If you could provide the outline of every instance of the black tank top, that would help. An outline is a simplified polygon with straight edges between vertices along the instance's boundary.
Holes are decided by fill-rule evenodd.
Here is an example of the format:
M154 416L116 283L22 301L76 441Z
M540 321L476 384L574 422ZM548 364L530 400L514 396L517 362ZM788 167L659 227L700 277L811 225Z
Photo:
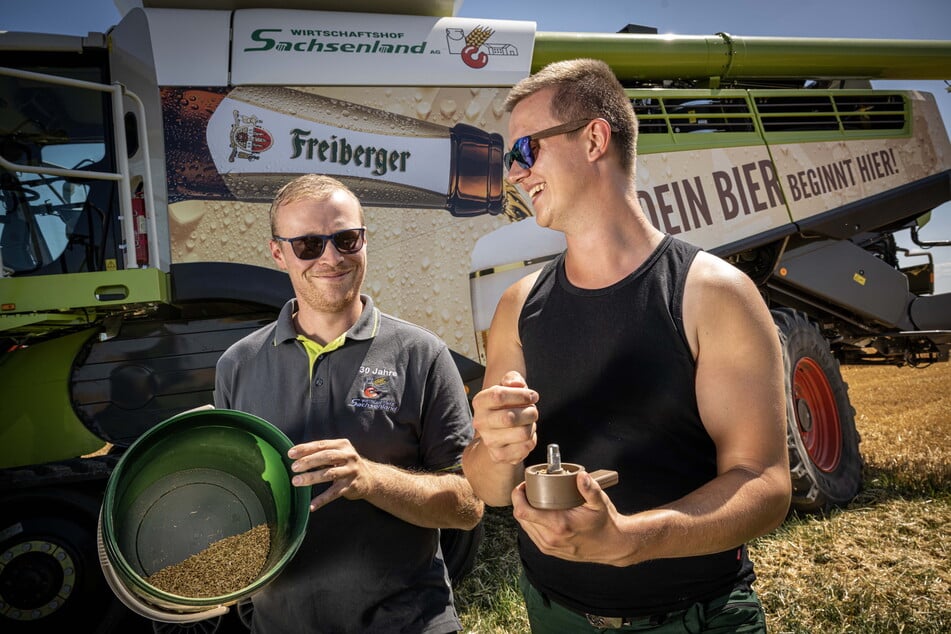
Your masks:
M519 329L526 364L528 385L539 392L538 444L524 464L544 464L547 444L558 443L563 461L582 464L587 470L612 469L619 472L619 483L606 491L621 514L631 514L674 501L716 477L716 448L700 421L695 391L695 364L686 339L682 319L682 300L686 274L699 249L667 235L648 260L629 276L607 288L590 290L573 287L564 274L564 254L543 269L520 314ZM532 584L550 598L578 610L606 616L636 616L673 610L729 591L739 581L752 581L752 568L744 547L717 554L685 558L655 560L627 567L570 562L542 554L520 528L519 545L525 571Z

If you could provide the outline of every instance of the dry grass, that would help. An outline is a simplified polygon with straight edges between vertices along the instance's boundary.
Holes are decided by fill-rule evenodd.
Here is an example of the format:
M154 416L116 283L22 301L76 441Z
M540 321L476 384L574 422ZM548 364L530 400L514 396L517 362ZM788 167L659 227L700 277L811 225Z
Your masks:
M951 633L951 395L951 364L943 363L924 369L881 367L844 367L842 373L849 385L866 466L863 491L849 507L825 517L791 517L779 529L749 545L759 577L755 587L763 601L771 634ZM518 559L514 551L513 523L505 509L487 514L486 537L477 567L458 590L457 597L465 631L482 634L512 634L529 631L517 587Z
M861 449L867 465L866 487L874 491L878 487L887 486L903 493L934 495L951 492L951 364L943 363L922 369L881 367L846 367L841 371L850 388L850 397L856 410L856 425L862 437Z
M780 529L750 545L759 576L756 588L764 603L771 633L878 633L905 632L942 634L951 631L951 575L948 570L951 553L951 367L946 363L922 369L883 367L846 367L842 370L856 414L856 425L862 437L861 450L866 463L862 492L850 506L827 517L791 517Z

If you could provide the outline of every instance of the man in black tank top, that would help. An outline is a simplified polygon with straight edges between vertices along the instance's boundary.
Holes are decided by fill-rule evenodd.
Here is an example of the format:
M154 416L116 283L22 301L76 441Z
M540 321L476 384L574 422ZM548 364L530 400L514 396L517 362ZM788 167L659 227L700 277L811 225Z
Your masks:
M475 437L463 455L463 468L476 493L490 506L513 506L523 573L521 582L533 634L604 630L765 632L764 612L750 585L755 577L744 543L779 526L788 511L790 498L782 360L778 333L753 282L732 265L654 228L639 207L635 183L637 122L624 90L603 61L575 60L551 64L513 87L506 103L513 148L505 157L509 180L530 194L538 224L564 233L568 248L557 260L509 287L500 299L488 338L484 389L473 398ZM569 510L541 510L529 505L523 481L525 466L547 463L546 446L559 444L564 461L619 472L619 483L606 491L584 472L576 478L584 503Z

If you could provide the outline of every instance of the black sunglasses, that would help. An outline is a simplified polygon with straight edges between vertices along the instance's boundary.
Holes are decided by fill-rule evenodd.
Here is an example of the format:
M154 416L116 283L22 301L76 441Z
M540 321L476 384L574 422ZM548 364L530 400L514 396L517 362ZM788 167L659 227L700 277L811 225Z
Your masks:
M541 139L573 132L587 126L593 119L574 121L562 124L516 139L511 150L503 155L503 163L506 170L510 170L514 161L526 169L531 168L534 164L536 159L532 146L533 142Z
M353 254L363 249L366 227L341 230L329 235L312 234L289 238L272 235L273 239L289 243L295 255L302 260L311 260L319 258L323 253L328 242L332 242L337 251L342 254Z

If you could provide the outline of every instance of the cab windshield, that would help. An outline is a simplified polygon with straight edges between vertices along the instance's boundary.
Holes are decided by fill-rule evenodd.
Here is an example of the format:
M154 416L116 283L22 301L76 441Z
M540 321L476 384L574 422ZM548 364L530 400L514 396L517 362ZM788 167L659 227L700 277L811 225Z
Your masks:
M101 93L71 86L0 75L0 156L15 166L37 168L39 172L0 168L0 254L4 276L98 271L116 267L118 247L116 226L115 185L110 181L55 175L43 171L48 168L93 171L114 171L110 147L108 98ZM71 68L37 67L23 70L88 81L101 81L99 68Z

